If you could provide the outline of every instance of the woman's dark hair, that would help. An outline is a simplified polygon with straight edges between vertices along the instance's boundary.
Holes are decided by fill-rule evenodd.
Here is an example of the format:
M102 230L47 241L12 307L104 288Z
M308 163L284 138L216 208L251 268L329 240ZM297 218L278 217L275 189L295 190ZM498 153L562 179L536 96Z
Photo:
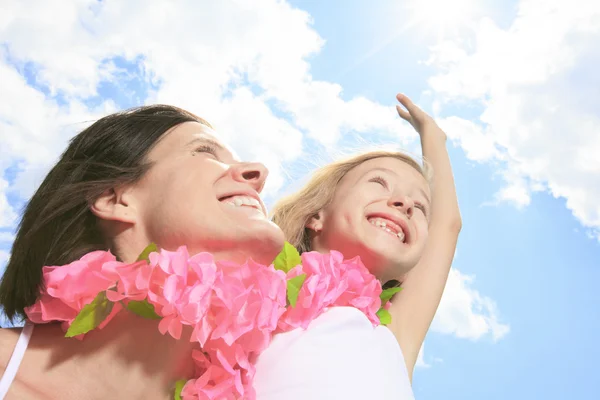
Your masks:
M182 123L193 121L211 127L206 121L182 109L165 105L150 105L131 109L109 115L97 121L73 138L58 162L48 174L25 208L12 248L11 255L0 283L0 304L9 320L14 321L15 316L24 317L24 309L35 303L42 288L42 266L47 265L63 265L78 259L88 252L108 249L107 242L98 227L96 218L89 209L89 204L102 193L118 186L137 182L151 166L147 158L149 152L166 131Z

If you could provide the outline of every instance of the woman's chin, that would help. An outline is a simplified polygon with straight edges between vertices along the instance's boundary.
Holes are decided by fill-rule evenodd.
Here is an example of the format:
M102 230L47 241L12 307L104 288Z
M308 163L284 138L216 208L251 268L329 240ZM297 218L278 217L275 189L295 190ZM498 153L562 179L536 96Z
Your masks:
M259 263L267 265L271 264L283 248L285 240L285 236L279 227L269 221L262 221L263 223L260 229L256 229L253 231L257 234L251 236L247 242L243 246L248 254L248 257Z

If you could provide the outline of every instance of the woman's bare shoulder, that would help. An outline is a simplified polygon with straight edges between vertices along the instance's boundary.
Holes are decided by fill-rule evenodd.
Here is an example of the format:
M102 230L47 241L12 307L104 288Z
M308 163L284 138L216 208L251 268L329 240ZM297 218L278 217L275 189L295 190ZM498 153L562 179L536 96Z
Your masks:
M23 328L0 328L0 378L3 376L18 340L20 334Z
M24 380L22 376L29 375L20 373L26 368L25 357L20 366L19 371L12 382L6 396L6 400L15 399L21 399L26 400L31 399L46 400L54 398L41 389L45 384L38 385L28 380ZM0 328L0 378L3 376L22 332L24 328L19 327L17 328ZM40 380L39 373L34 382Z
M0 377L6 367L18 340L20 333L21 335L22 328L0 328Z

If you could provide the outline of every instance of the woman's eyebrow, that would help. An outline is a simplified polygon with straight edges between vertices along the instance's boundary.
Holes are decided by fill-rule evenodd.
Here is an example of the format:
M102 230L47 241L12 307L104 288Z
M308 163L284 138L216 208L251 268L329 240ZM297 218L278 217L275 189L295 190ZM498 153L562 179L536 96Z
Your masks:
M196 137L189 142L187 143L186 147L190 147L194 145L195 144L208 144L213 146L220 150L224 150L223 151L227 150L222 144L217 141L214 140L209 138L200 138Z

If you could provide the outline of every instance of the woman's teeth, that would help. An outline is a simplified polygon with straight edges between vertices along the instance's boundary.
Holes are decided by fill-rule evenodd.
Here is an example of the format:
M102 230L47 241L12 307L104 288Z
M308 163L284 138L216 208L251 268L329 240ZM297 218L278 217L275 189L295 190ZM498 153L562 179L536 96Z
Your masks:
M401 229L399 232L396 232L388 227L387 228L387 224L386 220L378 218L372 218L368 220L371 224L380 228L393 235L398 237L403 243L405 239L405 235Z
M233 207L240 207L244 206L253 207L261 211L263 211L259 201L251 197L245 196L232 196L220 201L223 203L229 205Z

